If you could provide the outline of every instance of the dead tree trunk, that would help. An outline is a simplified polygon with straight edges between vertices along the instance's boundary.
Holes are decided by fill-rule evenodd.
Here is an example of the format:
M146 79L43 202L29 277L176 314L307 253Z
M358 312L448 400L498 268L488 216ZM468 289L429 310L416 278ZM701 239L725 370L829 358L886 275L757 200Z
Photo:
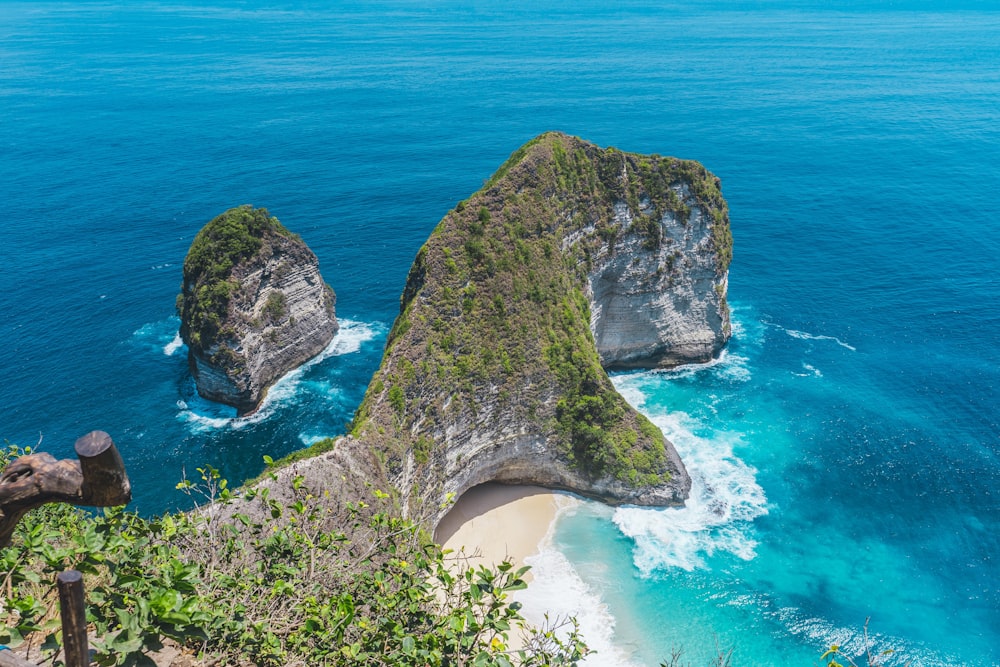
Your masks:
M122 459L110 436L103 431L94 431L76 440L75 449L79 462L66 459L56 461L50 454L42 453L25 455L12 462L0 475L0 548L7 546L19 520L29 510L51 502L65 502L83 506L106 507L127 504L131 499L131 490Z

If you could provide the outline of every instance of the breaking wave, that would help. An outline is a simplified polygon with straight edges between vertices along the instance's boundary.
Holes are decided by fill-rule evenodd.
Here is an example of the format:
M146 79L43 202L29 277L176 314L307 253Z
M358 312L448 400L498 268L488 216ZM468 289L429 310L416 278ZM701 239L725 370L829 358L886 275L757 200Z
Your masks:
M772 325L791 337L804 340L831 341L842 347L851 351L857 351L855 347L834 336L816 334L790 329L776 325Z
M693 481L690 496L682 508L649 508L627 507L616 509L613 520L619 531L636 543L633 555L634 564L642 574L647 576L657 569L680 568L689 571L706 567L705 559L725 551L745 560L753 559L757 543L753 538L752 520L768 512L765 493L756 480L756 469L739 459L732 450L742 440L739 433L713 431L684 412L653 414L645 412L675 446ZM641 411L647 397L632 379L645 373L615 378L616 386L629 402Z
M279 408L293 403L301 399L303 392L311 395L334 396L339 395L339 389L327 379L305 380L304 375L308 370L330 358L358 352L363 344L384 333L385 327L380 323L368 323L345 319L340 321L340 329L332 341L321 353L285 375L271 386L257 411L245 417L232 416L235 409L202 399L196 396L186 401L179 399L177 418L188 423L192 431L199 433L226 428L240 430L269 418Z
M559 506L556 518L539 547L539 553L524 559L532 568L533 580L527 589L517 592L513 597L523 604L522 613L527 620L537 627L545 627L570 617L577 619L581 633L594 654L580 663L593 667L637 667L635 663L622 647L614 643L615 619L599 595L586 584L563 553L554 547L554 533L560 517L576 511L584 501L568 495L558 495L556 499Z

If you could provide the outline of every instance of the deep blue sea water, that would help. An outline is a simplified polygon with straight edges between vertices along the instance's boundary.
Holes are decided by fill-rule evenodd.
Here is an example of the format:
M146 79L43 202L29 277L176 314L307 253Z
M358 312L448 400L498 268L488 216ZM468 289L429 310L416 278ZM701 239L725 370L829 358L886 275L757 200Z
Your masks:
M708 367L615 376L620 389L675 441L695 479L695 495L683 510L612 509L580 502L564 510L548 548L536 561L535 600L572 604L602 651L589 663L654 665L677 647L691 665L706 665L714 645L735 649L736 665L813 665L828 643L854 644L867 616L879 648L896 648L886 665L1000 665L1000 420L997 407L1000 390L1000 14L991 2L822 2L790 0L674 3L517 1L245 2L0 2L0 200L3 206L3 287L0 291L0 438L70 457L73 440L93 428L109 431L122 448L143 513L184 505L173 487L185 472L210 462L235 481L259 473L264 453L277 457L344 428L374 371L412 258L445 211L475 190L516 147L545 130L558 129L622 149L698 159L723 179L737 245L730 280L736 335L725 357ZM174 310L183 258L195 232L217 213L244 202L266 207L312 246L337 294L343 330L323 357L285 380L259 414L245 421L194 396Z

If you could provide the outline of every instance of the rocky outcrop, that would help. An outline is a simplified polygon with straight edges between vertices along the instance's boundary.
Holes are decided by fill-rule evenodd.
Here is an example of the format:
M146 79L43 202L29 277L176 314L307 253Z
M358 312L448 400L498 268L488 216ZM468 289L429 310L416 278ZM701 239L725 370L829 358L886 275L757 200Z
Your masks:
M710 359L730 336L725 287L731 247L727 209L716 178L695 162L608 150L563 134L547 133L516 151L481 190L448 212L416 257L401 299L401 310L387 341L385 354L346 437L324 444L325 453L294 465L313 488L340 487L363 460L373 485L397 492L400 506L435 523L443 514L443 500L487 481L533 484L569 490L613 504L672 505L683 503L691 482L671 443L615 391L604 367L658 367Z
M346 436L322 443L264 482L275 496L291 493L294 479L340 503L371 487L390 492L401 509L435 526L447 509L446 499L487 481L530 484L571 491L613 504L677 505L687 497L691 482L679 457L662 433L617 393L604 367L659 367L710 359L728 340L727 275L732 246L727 209L716 178L696 162L623 153L558 133L547 133L518 149L481 190L448 212L415 257L401 299L401 311L388 337L385 353Z
M669 186L681 205L658 212L651 210L652 204L646 197L639 202L640 210L634 213L624 201L615 202L612 223L619 231L595 251L588 274L587 294L591 304L591 329L604 366L611 369L665 367L704 362L716 357L730 336L729 312L726 304L727 276L716 251L717 226L726 224L713 218L714 208L706 207L683 181ZM660 240L654 243L635 221L636 214L655 217L660 230Z
M244 206L231 209L209 222L196 236L184 264L184 279L177 306L182 319L181 335L189 350L189 361L200 395L210 400L234 406L241 415L253 412L263 399L269 386L283 375L323 351L338 330L334 307L336 295L320 276L317 258L299 237L291 233L265 210Z

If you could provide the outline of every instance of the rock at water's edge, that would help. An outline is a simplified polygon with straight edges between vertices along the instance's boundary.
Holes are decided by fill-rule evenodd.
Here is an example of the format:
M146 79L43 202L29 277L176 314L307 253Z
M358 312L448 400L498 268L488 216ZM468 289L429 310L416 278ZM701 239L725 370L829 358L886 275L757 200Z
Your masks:
M270 385L286 373L323 351L339 329L335 315L335 294L321 277L316 256L298 236L288 231L264 209L246 205L231 209L209 222L196 236L184 262L182 291L177 301L181 322L181 336L189 350L189 362L201 397L236 407L241 416L257 410Z
M365 498L372 488L387 491L394 507L433 528L448 509L448 500L479 484L491 481L564 489L612 504L681 505L690 493L691 480L672 444L655 425L631 407L613 387L605 367L659 367L707 360L719 352L730 336L726 289L732 245L727 207L718 180L698 162L605 149L561 133L545 133L514 152L480 190L448 212L415 257L401 299L401 311L389 335L381 362L354 417L349 436L323 442L264 481L274 497L291 498L298 483L329 498L332 505Z

